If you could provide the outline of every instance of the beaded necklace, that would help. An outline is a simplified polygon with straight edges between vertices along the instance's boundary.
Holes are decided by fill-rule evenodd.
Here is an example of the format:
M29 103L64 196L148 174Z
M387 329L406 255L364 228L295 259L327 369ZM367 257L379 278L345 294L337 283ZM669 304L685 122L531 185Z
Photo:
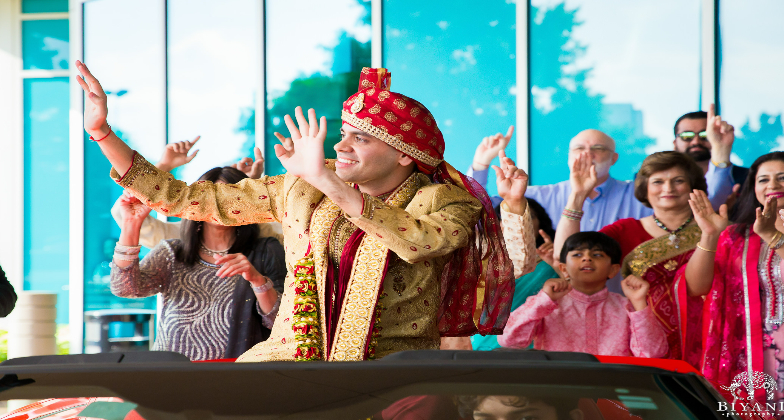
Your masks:
M668 229L654 214L653 219L658 227L668 233L669 233L669 240L672 245L677 249L679 248L679 239L676 235L681 231L691 222L693 218L691 216L681 225L676 229L672 230Z

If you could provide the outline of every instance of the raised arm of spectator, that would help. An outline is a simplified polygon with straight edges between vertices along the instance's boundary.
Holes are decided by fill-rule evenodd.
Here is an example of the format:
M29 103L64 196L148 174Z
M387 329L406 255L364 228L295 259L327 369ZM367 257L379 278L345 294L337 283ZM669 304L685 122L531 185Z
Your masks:
M495 157L499 156L499 152L505 149L509 143L514 132L514 126L510 126L505 136L500 133L490 136L484 137L477 147L472 164L466 175L473 177L481 185L486 189L488 180L488 172L492 161Z
M554 243L554 254L558 259L562 247L568 237L580 231L580 220L584 203L586 199L598 184L598 179L594 164L588 152L583 152L571 163L570 174L571 193L557 227Z
M493 166L496 176L496 180L499 194L504 200L501 204L501 209L503 224L503 233L509 255L513 262L515 278L532 272L536 265L536 259L535 234L531 220L529 208L525 196L528 180L528 176L525 171L516 167L514 161L506 156L502 149L499 153L500 167Z
M719 213L715 212L706 194L699 190L694 190L690 195L689 204L691 208L696 222L701 230L701 238L687 265L685 272L685 277L687 285L687 291L690 296L700 296L705 295L710 291L714 277L714 266L719 237L721 233L729 224L726 205L721 205Z
M732 177L732 165L730 161L732 149L735 140L734 131L734 127L725 121L723 121L721 116L715 114L715 105L711 104L707 113L707 125L706 132L707 138L711 146L711 160L708 171L705 175L708 187L708 195L711 203L714 209L718 210L722 204L726 203L728 197L732 194L735 183Z

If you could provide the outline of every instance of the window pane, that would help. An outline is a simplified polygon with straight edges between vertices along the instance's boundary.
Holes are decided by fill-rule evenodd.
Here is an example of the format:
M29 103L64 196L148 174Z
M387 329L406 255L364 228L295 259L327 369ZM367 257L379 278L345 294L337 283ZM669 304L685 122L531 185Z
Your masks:
M784 80L781 73L784 66L784 27L779 23L784 13L784 2L773 0L722 0L720 13L721 43L721 91L720 111L723 118L735 127L736 139L733 149L733 163L750 166L757 157L773 150L784 150L784 129L781 124L784 111Z
M64 12L68 12L68 0L22 0L22 13L43 13Z
M672 150L673 133L671 128L678 116L699 108L699 0L649 0L630 2L622 0L589 1L583 0L533 0L530 7L531 71L531 175L533 184L550 184L568 179L567 154L570 139L583 129L600 129L615 139L620 157L610 172L616 179L631 180L646 155L657 150Z
M23 66L25 70L32 69L55 70L68 69L69 53L69 20L32 20L22 22Z
M443 0L427 2L407 0L386 0L384 4L384 63L392 73L392 88L421 102L432 112L444 136L446 144L445 159L460 171L467 170L473 159L475 149L483 137L500 132L506 133L507 128L515 123L515 82L515 4L504 0L483 1L481 7L475 7L470 10L455 7L453 2ZM507 148L507 155L515 159L517 146L513 140ZM496 191L494 183L489 184L490 192Z
M342 102L357 91L359 76L362 67L370 67L370 1L360 0L336 0L328 2L316 0L267 0L266 5L266 99L267 105L265 142L266 174L273 175L283 173L284 169L275 156L273 146L278 142L272 133L276 131L288 136L288 132L283 121L284 114L293 114L295 106L301 106L305 109L314 108L319 116L326 116L329 129L325 146L326 158L336 158L333 147L340 139L341 116ZM308 30L292 30L292 21L299 27Z
M258 66L261 4L256 0L229 0L218 2L210 0L170 0L168 17L169 127L169 142L193 139L197 134L202 136L196 146L200 151L198 157L175 173L178 178L190 182L197 180L202 174L213 167L233 164L243 157L252 157L255 143L255 97L260 76Z
M24 79L24 166L25 170L24 191L24 290L52 291L58 293L57 314L57 324L68 323L69 245L69 216L68 211L69 189L69 153L68 132L69 88L68 77L44 79ZM51 211L56 206L59 211Z
M156 162L165 145L164 0L102 0L84 3L85 62L101 83L108 96L109 121L115 133L152 162ZM85 310L120 308L155 308L155 298L139 299L124 299L113 296L109 290L109 268L114 246L119 237L119 228L110 215L110 209L123 190L108 177L110 166L97 145L85 139Z

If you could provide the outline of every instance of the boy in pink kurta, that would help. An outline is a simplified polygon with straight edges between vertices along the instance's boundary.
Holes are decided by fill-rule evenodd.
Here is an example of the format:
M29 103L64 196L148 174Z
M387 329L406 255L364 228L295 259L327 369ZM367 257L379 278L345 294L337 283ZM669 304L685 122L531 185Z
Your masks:
M604 234L596 232L580 232L569 237L562 248L560 258L560 270L569 276L565 279L549 279L538 294L527 299L526 303L512 313L498 342L504 347L525 348L533 341L535 349L553 351L571 351L602 355L648 357L653 358L666 356L668 349L666 334L648 306L646 299L650 283L635 276L630 276L623 280L622 287L626 297L610 292L606 287L606 281L616 275L620 268L621 250L616 241Z

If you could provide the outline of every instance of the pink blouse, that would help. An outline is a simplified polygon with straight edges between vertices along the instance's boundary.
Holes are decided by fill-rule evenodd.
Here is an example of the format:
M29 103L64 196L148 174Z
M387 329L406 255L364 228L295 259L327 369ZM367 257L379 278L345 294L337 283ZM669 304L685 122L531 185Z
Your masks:
M643 311L635 311L630 301L624 296L611 292L606 288L590 296L574 290L555 302L543 291L534 296L529 297L526 302L512 313L502 335L497 340L503 347L526 348L533 339L535 349L553 351L566 351L583 352L598 355L631 356L654 358L666 356L668 349L666 334L648 306Z

